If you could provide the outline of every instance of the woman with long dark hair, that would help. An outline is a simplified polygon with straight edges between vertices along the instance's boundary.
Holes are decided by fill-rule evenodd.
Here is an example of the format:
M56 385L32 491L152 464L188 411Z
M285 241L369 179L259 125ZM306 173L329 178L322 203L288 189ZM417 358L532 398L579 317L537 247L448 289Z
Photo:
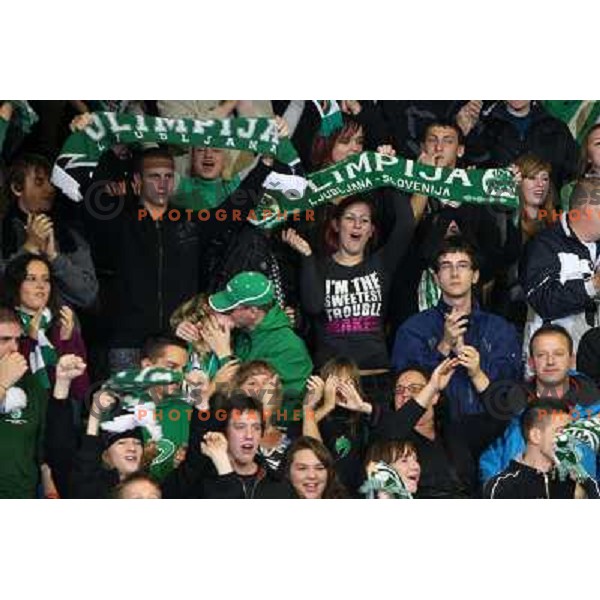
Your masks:
M2 282L0 297L3 305L13 307L17 313L22 323L24 334L19 344L19 350L29 361L29 366L44 388L50 390L55 383L55 365L60 356L66 354L75 354L87 362L87 352L82 336L76 324L74 312L66 305L60 305L56 283L51 263L43 256L27 253L18 256L7 265ZM89 379L86 371L83 375L74 380L71 387L73 397L82 401L89 386Z

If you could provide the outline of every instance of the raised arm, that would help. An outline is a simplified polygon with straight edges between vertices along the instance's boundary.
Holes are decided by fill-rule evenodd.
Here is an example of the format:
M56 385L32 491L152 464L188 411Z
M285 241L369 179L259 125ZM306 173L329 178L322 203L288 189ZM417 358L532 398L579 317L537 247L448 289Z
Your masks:
M413 236L416 225L415 215L411 203L406 195L393 188L383 188L381 191L385 203L391 202L393 207L395 218L394 226L384 246L379 250L383 255L383 259L385 268L389 273L393 273L401 259L407 251ZM378 147L377 151L381 154L392 156L396 155L395 149L388 145Z
M447 386L459 363L458 358L446 358L434 370L429 380L425 386L413 399L409 399L398 411L384 411L375 429L377 434L387 439L405 439L411 432L421 417L433 404L440 394Z
M325 278L319 271L316 258L309 243L293 229L288 229L283 231L282 236L282 240L298 252L301 256L300 290L301 304L303 310L308 314L314 316L320 315L323 311L325 307Z

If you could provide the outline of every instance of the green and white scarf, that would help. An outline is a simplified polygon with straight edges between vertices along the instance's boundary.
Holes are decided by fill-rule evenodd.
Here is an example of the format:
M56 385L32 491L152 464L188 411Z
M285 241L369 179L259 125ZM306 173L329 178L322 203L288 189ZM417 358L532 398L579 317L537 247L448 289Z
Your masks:
M156 406L149 393L150 388L163 385L180 384L183 380L183 373L160 367L147 367L142 369L131 369L118 372L111 377L102 385L102 389L119 399L122 403L125 413L103 423L101 427L108 431L125 431L140 426L145 428L154 442L162 439L162 428L156 417ZM175 396L185 400L181 394Z
M53 168L52 182L74 201L82 201L81 185L89 179L102 154L116 144L135 144L150 142L186 147L210 147L245 150L274 156L278 161L291 165L297 164L299 160L295 149L287 138L279 138L275 120L267 118L243 118L198 120L181 118L168 118L106 112L92 113L92 123L82 131L74 133L67 139Z
M202 371L212 380L221 366L219 359L212 351L207 352L201 358L198 354L191 343L188 343L188 361L184 368L184 373L189 373L194 370L198 370Z
M582 142L589 129L600 120L600 101L596 100L547 100L542 102L543 107L551 114L565 123L578 143Z
M42 386L46 389L50 389L51 385L47 369L48 366L55 366L58 360L58 356L56 350L47 336L47 332L52 320L52 314L49 308L45 308L42 313L37 333L37 340L29 356L29 367L31 372ZM34 317L26 312L22 307L18 307L16 311L22 324L24 331L28 334L31 323Z
M397 472L389 465L382 461L378 461L375 466L374 469L370 470L365 481L358 491L368 499L377 499L380 491L390 495L392 499L412 499L412 496L404 484Z
M338 102L335 100L324 100L326 101L312 100L320 116L321 120L319 131L320 135L327 137L334 133L338 130L343 127L343 119Z
M124 396L132 399L136 399L142 396L151 387L162 385L169 385L182 382L183 378L182 373L160 367L148 367L141 369L131 369L120 371L113 375L103 384L102 389L106 390L113 393L118 396Z
M583 443L590 447L593 452L597 453L600 449L600 416L596 416L591 418L579 420L568 425L563 428L555 440L555 455L559 477L564 480L568 475L580 483L590 477L582 465L582 451L578 446Z
M257 218L254 224L266 228L272 228L284 222L292 211L303 212L335 199L366 192L383 187L393 187L407 193L417 193L437 198L443 201L453 200L460 203L465 202L477 204L496 204L516 209L520 205L513 175L508 169L454 169L424 165L412 160L399 157L393 157L373 152L364 152L309 175L307 179L297 176L271 173L264 184L268 191L263 197L256 212Z
M241 180L239 176L235 175L231 180L227 181L219 178L215 180L207 180L196 177L191 177L181 178L179 185L172 200L173 206L177 208L190 209L197 211L205 209L211 210L219 206L239 187Z
M9 102L13 107L14 112L11 120L16 122L16 126L20 129L22 135L25 136L30 133L33 126L38 122L39 118L36 112L31 107L28 101L22 100L10 100ZM9 122L0 117L0 152L2 149L9 125Z
M418 288L418 305L419 311L427 310L436 306L441 298L441 289L436 283L434 277L434 273L431 268L427 268L422 273Z
M101 423L100 427L102 430L114 433L120 433L133 430L139 427L144 428L147 432L151 441L156 442L160 441L163 437L161 424L156 420L156 405L152 402L144 402L136 405L130 408L131 412L127 412L114 417L113 419Z

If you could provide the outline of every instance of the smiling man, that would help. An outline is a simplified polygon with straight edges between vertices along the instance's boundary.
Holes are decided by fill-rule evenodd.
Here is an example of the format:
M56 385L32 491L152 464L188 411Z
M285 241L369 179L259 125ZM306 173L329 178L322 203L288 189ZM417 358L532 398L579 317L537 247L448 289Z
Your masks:
M534 375L533 381L523 384L516 382L513 386L505 385L500 389L491 386L485 393L483 400L493 411L502 410L505 421L513 417L503 435L499 438L482 454L479 465L480 469L480 478L484 482L504 469L520 454L525 451L526 441L521 430L519 415L527 406L546 399L557 401L576 418L587 418L598 413L600 393L592 381L581 375L570 373L575 365L574 344L571 336L563 326L548 324L536 331L529 343L529 366ZM596 475L595 456L585 454L584 465L590 475Z

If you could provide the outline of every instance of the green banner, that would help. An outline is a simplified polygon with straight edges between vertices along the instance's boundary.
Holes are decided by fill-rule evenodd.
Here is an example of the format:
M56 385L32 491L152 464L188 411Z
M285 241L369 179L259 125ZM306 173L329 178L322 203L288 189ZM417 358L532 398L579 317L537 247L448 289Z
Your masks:
M67 196L76 201L82 201L81 184L88 181L102 154L116 144L130 144L150 142L188 147L210 146L218 148L244 150L273 156L283 163L292 164L299 162L295 149L287 138L279 138L275 120L267 118L244 118L199 120L179 118L152 117L143 115L119 114L108 112L98 112L92 114L93 122L82 131L74 133L67 139L54 166L52 180Z
M596 100L546 100L541 103L549 113L566 123L577 141L581 143L590 128L595 124L599 122L600 116L600 101Z
M370 152L363 152L320 171L310 174L307 179L296 176L272 175L264 182L267 191L257 210L258 219L253 224L266 228L274 227L286 220L286 212L295 211L303 212L339 198L367 192L382 187L392 187L409 194L420 194L444 200L486 205L491 204L516 209L519 205L516 184L510 169L454 169L424 165L412 160Z

